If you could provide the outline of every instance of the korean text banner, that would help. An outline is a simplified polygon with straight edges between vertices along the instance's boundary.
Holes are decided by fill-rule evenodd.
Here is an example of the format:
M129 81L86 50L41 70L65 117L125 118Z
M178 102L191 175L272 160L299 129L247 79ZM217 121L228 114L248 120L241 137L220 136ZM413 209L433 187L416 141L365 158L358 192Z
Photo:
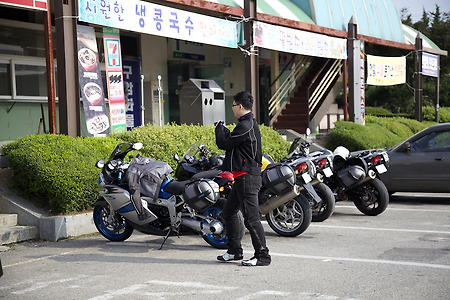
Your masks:
M126 124L126 116L124 94L124 88L122 66L120 35L119 30L114 28L103 28L103 36L105 56L106 76L109 100L111 128L112 133L118 133L127 131Z
M136 0L79 0L79 20L104 26L127 30L177 39L214 45L233 48L237 47L236 23L229 21L173 8Z
M263 48L285 52L313 56L340 59L347 59L347 54L346 45L347 41L344 39L331 37L324 35L270 24L259 22L254 22L254 28L253 32L255 45Z
M367 55L367 85L387 86L391 85L402 84L406 82L406 57L381 57L377 56Z

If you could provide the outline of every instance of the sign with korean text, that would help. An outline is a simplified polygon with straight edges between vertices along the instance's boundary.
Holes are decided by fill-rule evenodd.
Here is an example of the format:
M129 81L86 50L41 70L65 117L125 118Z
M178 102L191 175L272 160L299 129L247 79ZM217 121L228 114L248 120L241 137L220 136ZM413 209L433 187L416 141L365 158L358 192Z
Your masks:
M367 85L388 86L393 85L402 84L406 82L406 57L383 57L377 56L367 55Z
M141 108L140 77L140 65L138 61L128 60L124 60L123 63L124 88L125 92L126 121L127 126L127 130L131 130L132 128L137 127L142 125L141 118Z
M212 17L164 6L137 0L78 0L79 4L79 20L100 25L160 36L226 47L235 48L237 47L236 23L226 20Z
M27 9L38 10L47 11L47 0L0 0L0 5L3 4L11 6L19 7Z
M254 27L253 32L255 45L263 48L285 52L319 57L323 57L337 59L347 59L347 41L344 39L331 37L324 35L270 24L259 22L254 22Z
M433 55L425 52L422 52L422 74L425 75L429 76L438 77L439 75L439 60L437 55Z
M105 106L103 86L99 62L96 38L94 29L92 27L77 25L77 49L80 91L83 104L87 128L89 136L105 136L110 133L110 125Z
M105 57L106 77L107 83L111 125L112 133L126 132L126 114L125 110L124 87L122 65L119 30L112 28L103 28L103 36Z

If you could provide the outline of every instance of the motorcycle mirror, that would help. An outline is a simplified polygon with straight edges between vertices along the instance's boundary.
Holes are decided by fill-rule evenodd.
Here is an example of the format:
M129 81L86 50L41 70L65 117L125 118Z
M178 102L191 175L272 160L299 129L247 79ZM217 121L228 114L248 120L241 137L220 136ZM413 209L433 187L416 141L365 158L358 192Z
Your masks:
M174 160L178 162L179 160L179 156L176 152L174 155Z
M102 169L103 168L105 164L103 160L100 160L96 162L96 167Z
M142 149L143 145L142 143L138 142L139 143L134 143L132 147L134 150L138 150Z
M312 133L311 132L310 128L306 128L306 133L305 131L306 136L308 136Z

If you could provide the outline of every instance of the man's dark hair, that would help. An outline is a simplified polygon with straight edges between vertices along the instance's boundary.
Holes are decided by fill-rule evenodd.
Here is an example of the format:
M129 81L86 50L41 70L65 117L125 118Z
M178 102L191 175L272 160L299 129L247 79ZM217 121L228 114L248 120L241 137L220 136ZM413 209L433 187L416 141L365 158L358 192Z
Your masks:
M247 110L252 110L253 106L253 97L250 92L246 91L243 91L238 93L234 96L234 100L236 104L240 104Z

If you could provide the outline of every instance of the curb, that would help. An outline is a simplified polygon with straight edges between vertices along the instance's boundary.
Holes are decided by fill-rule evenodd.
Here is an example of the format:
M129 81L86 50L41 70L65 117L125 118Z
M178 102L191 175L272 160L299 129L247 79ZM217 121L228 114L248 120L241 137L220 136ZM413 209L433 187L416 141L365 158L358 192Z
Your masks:
M98 232L93 222L92 213L82 213L73 215L61 216L50 216L43 210L35 206L27 200L17 195L0 183L0 211L5 213L16 214L18 215L18 224L26 226L33 226L37 228L37 234L36 238L48 241L57 241L61 239L83 235Z

